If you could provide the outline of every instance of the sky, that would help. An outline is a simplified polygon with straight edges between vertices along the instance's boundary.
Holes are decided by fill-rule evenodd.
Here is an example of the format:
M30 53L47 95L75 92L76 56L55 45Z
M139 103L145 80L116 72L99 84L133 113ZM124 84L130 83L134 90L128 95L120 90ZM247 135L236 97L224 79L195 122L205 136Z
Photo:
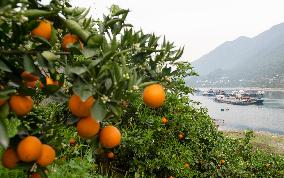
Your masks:
M91 7L91 15L96 18L101 17L103 13L108 13L108 9L113 3L123 8L130 9L130 11L127 22L133 24L136 29L142 29L147 33L155 33L161 36L165 35L168 40L175 42L176 46L185 46L185 51L182 60L193 61L204 55L226 41L231 41L241 36L253 37L277 24L284 22L284 0L142 0L71 0L72 5L83 7Z

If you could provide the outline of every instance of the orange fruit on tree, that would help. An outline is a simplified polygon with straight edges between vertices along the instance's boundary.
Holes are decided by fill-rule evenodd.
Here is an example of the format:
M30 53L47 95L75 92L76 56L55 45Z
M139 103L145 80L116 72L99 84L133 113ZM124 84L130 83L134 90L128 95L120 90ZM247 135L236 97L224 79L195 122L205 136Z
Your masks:
M83 45L78 36L70 33L66 34L63 38L62 44L62 48L66 51L70 50L66 47L70 44L76 44L74 43L78 42L80 43L80 47L82 50L83 46Z
M100 133L100 137L99 140L101 145L106 148L113 148L119 145L121 141L121 134L119 130L115 127L111 125L110 125L103 128Z
M71 96L69 100L69 108L72 114L79 117L87 117L91 115L91 107L92 107L95 100L94 100L93 96L90 96L86 101L82 101L80 97L74 94L74 95Z
M2 165L5 167L10 169L15 168L19 160L19 159L16 152L13 148L9 147L10 148L7 148L4 152L2 156Z
M50 146L46 144L42 144L42 150L40 155L36 162L41 166L45 166L43 167L50 165L55 159L56 154L54 149Z
M114 153L112 152L108 152L107 154L107 158L112 159L114 158Z
M143 96L143 100L146 105L152 108L157 108L163 105L163 104L165 100L166 95L163 86L159 84L153 84L148 86L144 89Z
M15 112L17 116L23 116L25 115L32 110L33 106L33 101L31 97L29 96L22 96L18 95L14 95L10 98L9 102L11 110Z
M185 163L184 166L185 168L189 168L191 166L187 163Z
M50 22L46 20L41 20L39 23L39 24L36 28L32 30L31 34L33 35L31 36L38 36L43 38L49 41L51 36L52 28L52 26Z
M70 145L75 145L76 144L76 140L73 138L72 137L69 141Z
M29 162L37 160L40 156L42 151L42 144L40 140L37 137L33 136L28 136L19 142L17 149L17 153L20 159L21 160L25 162Z
M39 88L43 88L43 85L41 81L39 80L35 81L25 82L25 86L29 88L34 88L38 85L36 84L39 84Z
M162 120L162 124L166 124L168 121L166 117L163 117Z
M220 159L220 164L223 165L225 164L225 160L223 158L221 161Z
M100 123L90 116L83 118L81 118L77 124L77 127L78 135L84 138L90 138L96 135L99 131L100 127Z
M173 176L169 176L169 178L173 178Z
M51 77L47 76L46 79L46 85L59 85L59 82L58 81L54 81Z
M184 138L184 133L180 132L178 135L179 140L185 139Z
M40 173L36 172L34 173L33 173L28 177L31 178L41 178L41 177Z
M29 82L31 82L39 80L39 77L35 75L34 75L31 73L27 71L25 71L21 73L21 78L26 81Z

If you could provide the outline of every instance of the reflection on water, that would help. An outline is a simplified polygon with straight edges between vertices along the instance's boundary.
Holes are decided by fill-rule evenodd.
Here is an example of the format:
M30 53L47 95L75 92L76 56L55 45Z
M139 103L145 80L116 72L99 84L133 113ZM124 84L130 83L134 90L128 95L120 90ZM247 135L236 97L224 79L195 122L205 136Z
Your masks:
M198 95L190 96L193 100L201 102L203 106L208 108L209 115L214 119L216 119L218 124L219 124L221 129L240 129L242 130L247 129L251 129L259 131L268 131L273 133L284 134L284 92L266 92L264 96L264 101L263 105L252 105L246 106L234 105L223 103L218 103L214 102L213 97L206 97Z

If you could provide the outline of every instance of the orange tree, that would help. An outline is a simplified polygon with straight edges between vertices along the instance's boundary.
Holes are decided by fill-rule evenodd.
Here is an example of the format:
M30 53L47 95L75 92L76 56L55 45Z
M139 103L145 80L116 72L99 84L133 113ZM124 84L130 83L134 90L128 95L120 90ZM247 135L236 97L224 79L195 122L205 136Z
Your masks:
M53 132L58 128L58 122L62 122L69 126L78 124L79 133L88 138L93 138L92 146L97 147L104 144L108 149L117 146L121 140L121 133L116 127L106 125L116 125L120 123L123 110L135 92L139 92L145 86L158 82L177 93L187 93L191 91L181 79L185 76L194 74L189 64L184 62L177 62L183 53L183 49L175 49L174 45L164 39L160 45L160 38L152 34L144 34L142 30L136 32L131 25L125 22L129 10L121 9L117 6L112 6L110 13L101 20L95 20L88 16L90 9L72 7L67 1L59 0L51 0L49 5L45 5L38 1L5 0L0 2L0 12L1 16L0 25L0 101L1 106L0 139L2 145L19 151L19 143L32 136L38 140L34 147L31 141L26 148L27 152L20 156L22 152L18 151L19 161L19 166L23 165L28 170L36 170L35 165L41 170L42 164L34 164L41 162L50 163L54 160L41 160L43 152L44 143L53 143L54 148L58 148L58 142L53 142L52 138L57 134ZM62 108L59 113L60 117L55 120L51 120L49 109L54 102L58 103L58 107ZM114 127L115 129L104 132L103 140L98 137L99 127L103 129ZM92 124L96 125L99 121L101 125L92 127ZM112 143L112 138L116 138L116 142ZM53 154L51 150L47 153Z
M2 156L2 166L9 168L21 168L31 176L62 176L71 177L75 174L84 177L94 177L98 174L105 174L110 176L151 177L220 177L225 176L238 177L259 176L266 177L272 175L283 177L283 159L259 152L253 153L249 143L250 133L245 139L232 140L225 137L216 129L206 110L196 106L187 96L192 90L185 85L183 78L195 74L189 63L178 61L183 52L182 48L176 49L174 44L158 37L154 34L145 34L142 30L137 31L125 21L129 11L112 5L109 15L105 15L101 20L95 20L88 16L89 9L73 7L65 0L51 0L47 6L36 0L2 0L0 4L0 104L0 141L5 150ZM53 165L54 157L58 158Z

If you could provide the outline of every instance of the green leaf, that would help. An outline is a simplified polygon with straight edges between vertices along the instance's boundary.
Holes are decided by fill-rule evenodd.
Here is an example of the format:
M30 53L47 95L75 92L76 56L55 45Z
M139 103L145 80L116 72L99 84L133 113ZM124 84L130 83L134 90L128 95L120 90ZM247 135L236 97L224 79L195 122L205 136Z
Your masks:
M99 58L95 60L91 60L93 61L89 64L88 69L91 69L97 65L102 61L102 58Z
M9 145L9 138L6 131L5 127L3 126L1 122L0 123L0 144L6 149Z
M74 67L70 66L66 66L65 71L67 74L67 75L74 74L72 73L79 75L80 75L86 72L87 71L87 67L83 66L82 67L76 66Z
M86 47L84 47L81 51L81 52L84 56L86 58L90 58L96 55L97 53L97 51L93 49Z
M16 93L16 90L14 89L3 89L5 90L0 90L0 96L6 96L6 95ZM1 98L2 98L3 97L1 97Z
M51 45L49 41L42 37L38 36L34 36L34 39L50 47L51 47Z
M36 67L33 60L31 59L32 58L26 55L24 55L23 59L23 63L25 71L31 72L32 73L36 71L35 67L36 69Z
M121 108L117 106L109 105L110 110L117 116L120 116L122 113L122 109Z
M111 87L112 85L112 80L109 78L105 80L105 86L108 91Z
M149 85L158 83L158 81L152 81L150 82L145 82L140 84L139 87L140 88L142 88Z
M6 103L0 107L0 119L3 119L7 117L9 113L9 105L6 101Z
M6 72L12 72L8 66L2 61L0 59L0 70L2 70Z
M80 97L82 101L86 101L89 97L93 95L93 89L92 85L88 84L84 85L85 84L76 84L78 85L74 85L72 89L73 89L73 91L76 95L80 96Z
M92 108L91 113L93 118L94 118L98 121L102 121L105 117L107 113L107 110L105 104L100 100L102 99L97 99L95 103Z
M59 57L53 53L49 51L43 51L41 54L43 57L49 61L53 61L59 59Z
M11 138L15 136L18 132L18 128L21 124L21 122L17 117L13 117L11 118L7 119L9 118L4 119L3 123L6 128L7 134L9 138Z
M56 29L52 26L52 28L50 42L51 45L55 45L55 44L57 40L57 33Z

